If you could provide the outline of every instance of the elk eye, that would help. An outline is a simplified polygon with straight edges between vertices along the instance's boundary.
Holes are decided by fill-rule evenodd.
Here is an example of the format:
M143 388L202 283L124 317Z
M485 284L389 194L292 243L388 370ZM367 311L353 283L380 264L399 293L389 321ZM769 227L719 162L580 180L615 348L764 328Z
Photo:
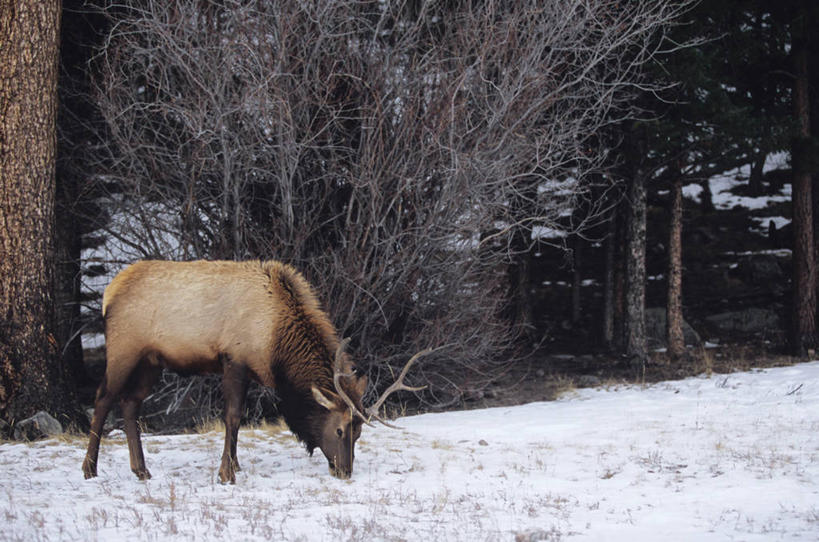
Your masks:
M343 436L343 432L342 429L338 428L336 432L339 438Z

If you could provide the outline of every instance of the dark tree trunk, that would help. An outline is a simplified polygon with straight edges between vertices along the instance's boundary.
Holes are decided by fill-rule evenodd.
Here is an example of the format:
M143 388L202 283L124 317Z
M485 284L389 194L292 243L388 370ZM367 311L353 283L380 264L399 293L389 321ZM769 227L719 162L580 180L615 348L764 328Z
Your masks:
M615 224L616 230L615 241L613 299L614 305L614 347L616 352L623 352L625 348L626 294L626 221L624 203L622 201L618 207Z
M811 32L808 41L808 53L809 99L811 104L819 104L819 37L816 36L816 32ZM814 262L815 272L819 274L819 165L814 155L811 168L812 186L812 208L814 247ZM819 133L819 107L816 106L809 108L810 126L809 130L815 145L816 137ZM814 7L810 13L812 17L808 24L811 28L819 23L819 9ZM819 301L819 276L816 280L815 295ZM819 311L815 315L815 319L819 319ZM815 339L819 344L819 336Z
M581 268L582 266L582 250L583 240L580 235L573 235L572 258L572 263L573 267L572 274L571 320L572 324L576 325L580 322L582 314L581 298L582 278Z
M61 349L63 361L75 385L82 387L90 384L85 369L80 333L83 324L80 307L81 299L80 294L82 273L81 258L81 236L88 227L88 217L96 214L96 206L81 194L82 181L92 168L88 165L89 143L96 137L93 128L99 114L91 103L90 82L87 71L88 62L100 45L107 19L88 9L85 0L64 0L61 24L59 102L57 125L58 132L56 178L56 264L55 271L56 338Z
M641 168L635 168L629 182L627 200L626 240L625 315L625 355L644 364L647 357L647 351L645 327L645 283L646 277L645 266L646 244L646 194L645 181Z
M757 155L751 165L751 168L749 180L749 194L752 196L761 196L764 192L763 187L764 165L767 157L767 153L763 151Z
M714 212L713 196L710 187L710 183L709 179L705 179L699 184L702 188L700 197L701 205L702 212L707 214Z
M812 193L809 148L810 128L808 52L806 40L805 13L798 13L792 24L792 52L794 64L793 112L797 130L792 149L793 179L793 230L794 236L793 259L793 296L791 342L791 350L794 355L804 356L815 346L816 336L816 264L815 260L812 209Z
M0 321L2 325L0 371L0 412L8 421L18 421L40 410L45 410L64 422L82 422L81 414L61 364L55 335L54 288L54 223L58 54L60 11L60 1L24 2L0 0L0 104L0 227Z
M55 277L55 308L56 312L55 333L65 367L71 377L75 388L87 385L87 375L85 370L80 332L81 328L80 293L81 277L81 245L76 216L72 211L73 205L76 201L76 179L71 177L70 173L64 172L59 175L56 208L56 222L59 226L55 231L56 254Z
M608 224L608 232L605 244L604 308L603 323L603 344L609 351L620 353L624 352L625 288L625 244L624 225L625 201L621 199L612 209Z
M683 212L682 199L682 179L679 172L673 181L671 197L668 260L667 322L667 336L668 352L672 359L677 359L682 356L685 350L683 331L682 300L682 216Z
M603 292L603 314L602 337L604 347L608 350L614 349L615 325L615 256L617 243L616 212L616 207L609 216L607 236L604 243L604 269Z
M531 336L535 329L530 290L531 264L531 253L525 238L525 230L518 230L512 243L514 252L512 256L513 260L508 266L510 310L510 318L514 326L525 336Z

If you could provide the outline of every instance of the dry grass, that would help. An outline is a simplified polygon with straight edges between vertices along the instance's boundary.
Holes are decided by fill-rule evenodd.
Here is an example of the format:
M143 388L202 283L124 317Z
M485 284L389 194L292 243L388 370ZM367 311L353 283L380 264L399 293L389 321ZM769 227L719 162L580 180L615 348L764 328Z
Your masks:
M284 420L280 418L272 422L265 420L255 423L242 426L242 429L260 431L270 436L279 436L283 433L291 431ZM221 433L225 433L225 425L223 420L218 418L202 420L196 424L193 432L198 434Z
M577 390L574 379L570 376L563 374L558 374L550 382L551 388L550 393L553 399L558 399L574 392Z
M225 425L223 420L218 418L211 418L209 419L204 419L197 423L194 428L193 432L200 434L206 434L216 432L224 433L225 429Z
M263 432L270 436L280 436L284 433L288 433L291 431L282 417L273 422L270 422L266 420L262 420L259 424L249 426L249 428Z

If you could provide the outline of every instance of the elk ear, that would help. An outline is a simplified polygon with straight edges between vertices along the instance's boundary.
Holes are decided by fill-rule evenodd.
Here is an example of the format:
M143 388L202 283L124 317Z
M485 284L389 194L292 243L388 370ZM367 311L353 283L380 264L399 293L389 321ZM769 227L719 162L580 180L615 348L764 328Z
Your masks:
M355 384L355 388L360 398L365 394L368 383L368 379L366 375L362 375L357 379Z
M316 386L313 386L311 390L313 396L317 403L328 410L332 410L336 408L336 406L334 402L326 397Z

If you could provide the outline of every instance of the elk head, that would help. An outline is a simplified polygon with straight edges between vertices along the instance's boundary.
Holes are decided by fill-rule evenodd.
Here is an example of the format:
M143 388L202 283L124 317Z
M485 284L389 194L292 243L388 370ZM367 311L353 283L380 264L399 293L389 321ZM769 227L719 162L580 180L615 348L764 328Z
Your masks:
M359 376L354 373L349 363L344 363L344 349L349 342L349 338L345 338L339 345L335 354L333 368L334 393L324 393L315 386L312 387L312 394L317 403L327 411L320 424L318 439L319 446L328 461L330 473L337 478L346 479L352 475L355 443L361 434L361 428L364 423L372 427L371 419L375 419L388 427L397 428L381 418L378 414L379 409L389 395L397 390L419 391L427 387L410 387L403 384L403 380L413 363L420 357L432 351L425 350L414 355L407 363L396 380L377 400L373 405L362 412L361 401L367 386L367 377L363 375ZM352 398L341 384L341 379L354 379L352 387L348 388L352 393Z

